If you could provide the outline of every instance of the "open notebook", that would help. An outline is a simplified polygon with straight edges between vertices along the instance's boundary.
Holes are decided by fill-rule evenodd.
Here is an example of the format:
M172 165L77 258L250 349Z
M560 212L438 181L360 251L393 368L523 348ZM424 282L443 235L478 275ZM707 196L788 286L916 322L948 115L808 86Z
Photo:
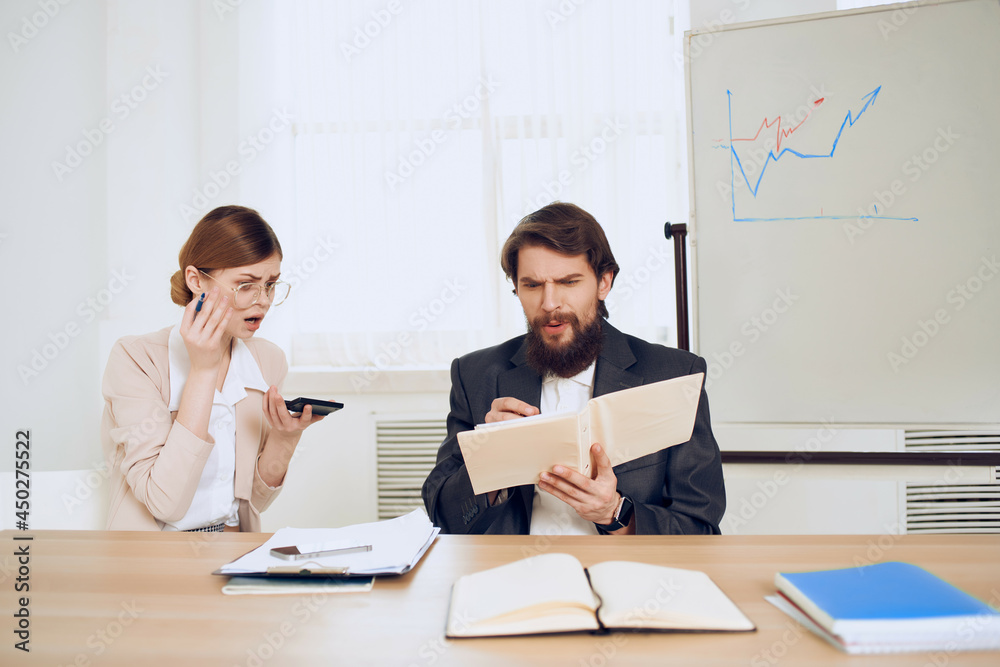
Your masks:
M533 557L462 577L454 584L445 635L451 638L500 636L630 629L656 631L754 631L755 626L704 572L625 561L607 561L584 569L575 557L562 553L551 553Z

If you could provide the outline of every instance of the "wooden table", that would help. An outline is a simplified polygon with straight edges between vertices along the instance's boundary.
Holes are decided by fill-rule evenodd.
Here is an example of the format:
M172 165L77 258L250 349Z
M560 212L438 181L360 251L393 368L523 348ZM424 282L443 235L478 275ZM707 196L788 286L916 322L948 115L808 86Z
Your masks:
M378 579L370 593L269 596L227 596L219 592L226 579L209 573L261 543L267 535L63 531L5 532L0 550L0 665L239 665L249 667L284 665L504 665L537 664L600 667L608 665L863 665L998 665L1000 653L916 654L870 657L844 655L801 627L762 599L773 592L774 572L840 567L899 559L918 564L995 606L1000 606L1000 535L916 536L677 536L624 538L564 537L441 536L417 568L402 577ZM644 634L578 635L445 641L443 631L451 585L458 576L547 551L571 552L586 565L610 559L626 559L706 571L758 626L756 634ZM30 654L14 649L19 596L29 596ZM29 544L29 594L15 592L19 564L11 553Z

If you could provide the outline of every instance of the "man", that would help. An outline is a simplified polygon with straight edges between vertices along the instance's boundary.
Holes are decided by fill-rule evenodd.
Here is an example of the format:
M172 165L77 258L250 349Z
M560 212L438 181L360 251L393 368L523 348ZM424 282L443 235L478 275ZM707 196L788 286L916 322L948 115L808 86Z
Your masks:
M437 463L423 485L423 498L432 521L446 533L491 534L716 534L726 505L720 454L711 429L707 395L702 391L691 441L613 467L598 442L591 447L593 477L559 466L541 473L539 485L528 485L477 495L473 492L457 438L459 432L473 429L475 425L558 411L580 411L591 397L706 370L705 360L691 353L649 343L621 333L608 323L605 301L619 269L602 228L590 214L573 204L555 202L523 218L504 245L500 262L524 310L529 333L490 348L471 353L453 361L448 435L438 452Z

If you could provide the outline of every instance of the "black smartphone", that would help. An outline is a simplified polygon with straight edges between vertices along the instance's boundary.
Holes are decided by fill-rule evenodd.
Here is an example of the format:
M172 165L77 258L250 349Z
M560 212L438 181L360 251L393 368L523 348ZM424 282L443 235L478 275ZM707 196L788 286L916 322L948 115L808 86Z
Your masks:
M343 403L322 400L318 399L302 397L299 397L294 399L285 401L286 406L289 411L295 413L301 413L306 405L311 405L313 414L321 416L326 415L341 409L345 406Z

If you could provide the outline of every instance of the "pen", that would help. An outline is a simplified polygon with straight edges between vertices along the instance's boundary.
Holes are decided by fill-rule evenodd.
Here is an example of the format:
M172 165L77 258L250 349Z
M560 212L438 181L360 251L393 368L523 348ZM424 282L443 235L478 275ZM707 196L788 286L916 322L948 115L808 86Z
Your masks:
M195 318L202 308L203 304L205 300L205 293L202 293L200 296L195 309Z

